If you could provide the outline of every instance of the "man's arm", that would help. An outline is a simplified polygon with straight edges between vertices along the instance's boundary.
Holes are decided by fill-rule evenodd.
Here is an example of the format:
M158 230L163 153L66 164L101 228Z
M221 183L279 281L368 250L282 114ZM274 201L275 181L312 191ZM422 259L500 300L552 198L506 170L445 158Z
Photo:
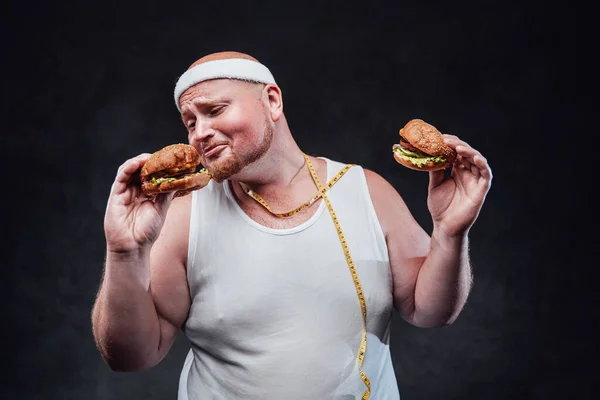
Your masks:
M413 217L400 195L387 181L374 172L365 169L368 186L379 221L385 234L390 260L393 283L394 306L404 319L415 326L424 327L438 327L448 325L456 319L465 304L472 285L472 277L468 254L468 240L466 234L455 237L449 237L435 227L431 236L426 233Z
M174 200L170 206L159 237L150 249L141 251L137 254L107 252L104 275L92 314L93 333L98 348L103 358L112 369L120 371L134 371L153 367L161 361L171 347L179 330L187 318L190 306L190 300L186 274L186 266L191 196L185 196Z

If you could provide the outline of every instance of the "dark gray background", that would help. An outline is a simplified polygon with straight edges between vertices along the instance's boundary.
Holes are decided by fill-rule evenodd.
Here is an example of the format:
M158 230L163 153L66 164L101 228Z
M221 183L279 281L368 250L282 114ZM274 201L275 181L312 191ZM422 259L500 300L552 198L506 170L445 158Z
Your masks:
M373 2L367 6L340 1L310 2L197 2L186 4L169 1L40 2L5 5L3 25L3 119L5 123L0 142L4 161L2 243L2 358L1 399L175 399L178 374L188 343L180 336L166 360L152 370L136 373L112 373L96 352L90 329L90 312L101 273L104 251L102 220L107 194L118 165L131 156L187 139L171 95L177 78L196 58L213 51L236 50L250 53L270 67L283 91L285 112L300 147L306 152L363 165L383 175L397 188L421 224L431 229L426 203L427 175L399 167L390 154L399 128L411 118L423 118L447 133L457 134L487 156L495 177L482 214L470 234L476 286L463 313L454 325L441 329L415 329L396 317L393 325L392 352L402 399L583 399L597 387L586 361L595 348L595 338L586 324L594 322L598 313L592 297L594 262L588 254L586 228L593 225L585 212L593 180L582 180L594 147L573 136L594 128L581 122L591 107L584 101L580 25L573 3L491 1L485 2Z

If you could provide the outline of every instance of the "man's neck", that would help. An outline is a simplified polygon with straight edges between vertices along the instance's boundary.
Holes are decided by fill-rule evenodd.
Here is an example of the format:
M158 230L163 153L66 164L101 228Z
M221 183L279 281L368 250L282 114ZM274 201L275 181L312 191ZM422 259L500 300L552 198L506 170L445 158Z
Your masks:
M276 192L289 190L297 180L308 173L308 169L302 151L296 146L283 151L268 151L265 156L251 165L246 167L243 173L231 179L233 183L242 183L249 188L258 193L265 192Z
M274 212L281 213L290 211L300 206L314 196L318 191L302 152L300 152L301 163L295 163L290 159L286 159L286 166L281 168L276 175L280 180L266 179L256 182L237 180L226 181L243 210L250 215L257 216L256 212L261 209L257 203L265 201ZM313 159L311 161L321 181L327 180L326 165L325 161ZM254 194L259 195L259 202ZM247 193L248 189L255 193Z

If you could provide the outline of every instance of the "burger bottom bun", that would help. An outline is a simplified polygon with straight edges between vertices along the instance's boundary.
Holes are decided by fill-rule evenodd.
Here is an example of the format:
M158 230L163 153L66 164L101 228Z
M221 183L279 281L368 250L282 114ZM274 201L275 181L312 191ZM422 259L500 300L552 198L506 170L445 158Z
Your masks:
M211 179L211 176L205 173L200 172L179 178L171 182L164 182L159 185L155 185L150 182L143 182L141 188L143 193L147 196L153 197L160 193L176 192L174 197L181 197L206 186Z
M414 164L409 157L405 157L398 154L394 152L393 155L395 160L400 164L410 169L418 171L433 171L446 169L453 164L449 162L440 163L436 163L432 161L426 164L418 165Z

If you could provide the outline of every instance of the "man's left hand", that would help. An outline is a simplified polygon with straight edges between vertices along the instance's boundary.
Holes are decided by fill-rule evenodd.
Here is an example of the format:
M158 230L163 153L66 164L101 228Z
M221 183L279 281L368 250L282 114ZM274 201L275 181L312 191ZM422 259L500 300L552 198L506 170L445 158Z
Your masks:
M444 141L457 152L457 157L452 167L451 172L447 178L443 170L430 172L430 178L428 192L428 207L432 217L434 228L441 229L443 233L451 237L466 234L477 218L491 185L492 177L492 172L485 157L478 151L465 142L453 135L444 134Z

